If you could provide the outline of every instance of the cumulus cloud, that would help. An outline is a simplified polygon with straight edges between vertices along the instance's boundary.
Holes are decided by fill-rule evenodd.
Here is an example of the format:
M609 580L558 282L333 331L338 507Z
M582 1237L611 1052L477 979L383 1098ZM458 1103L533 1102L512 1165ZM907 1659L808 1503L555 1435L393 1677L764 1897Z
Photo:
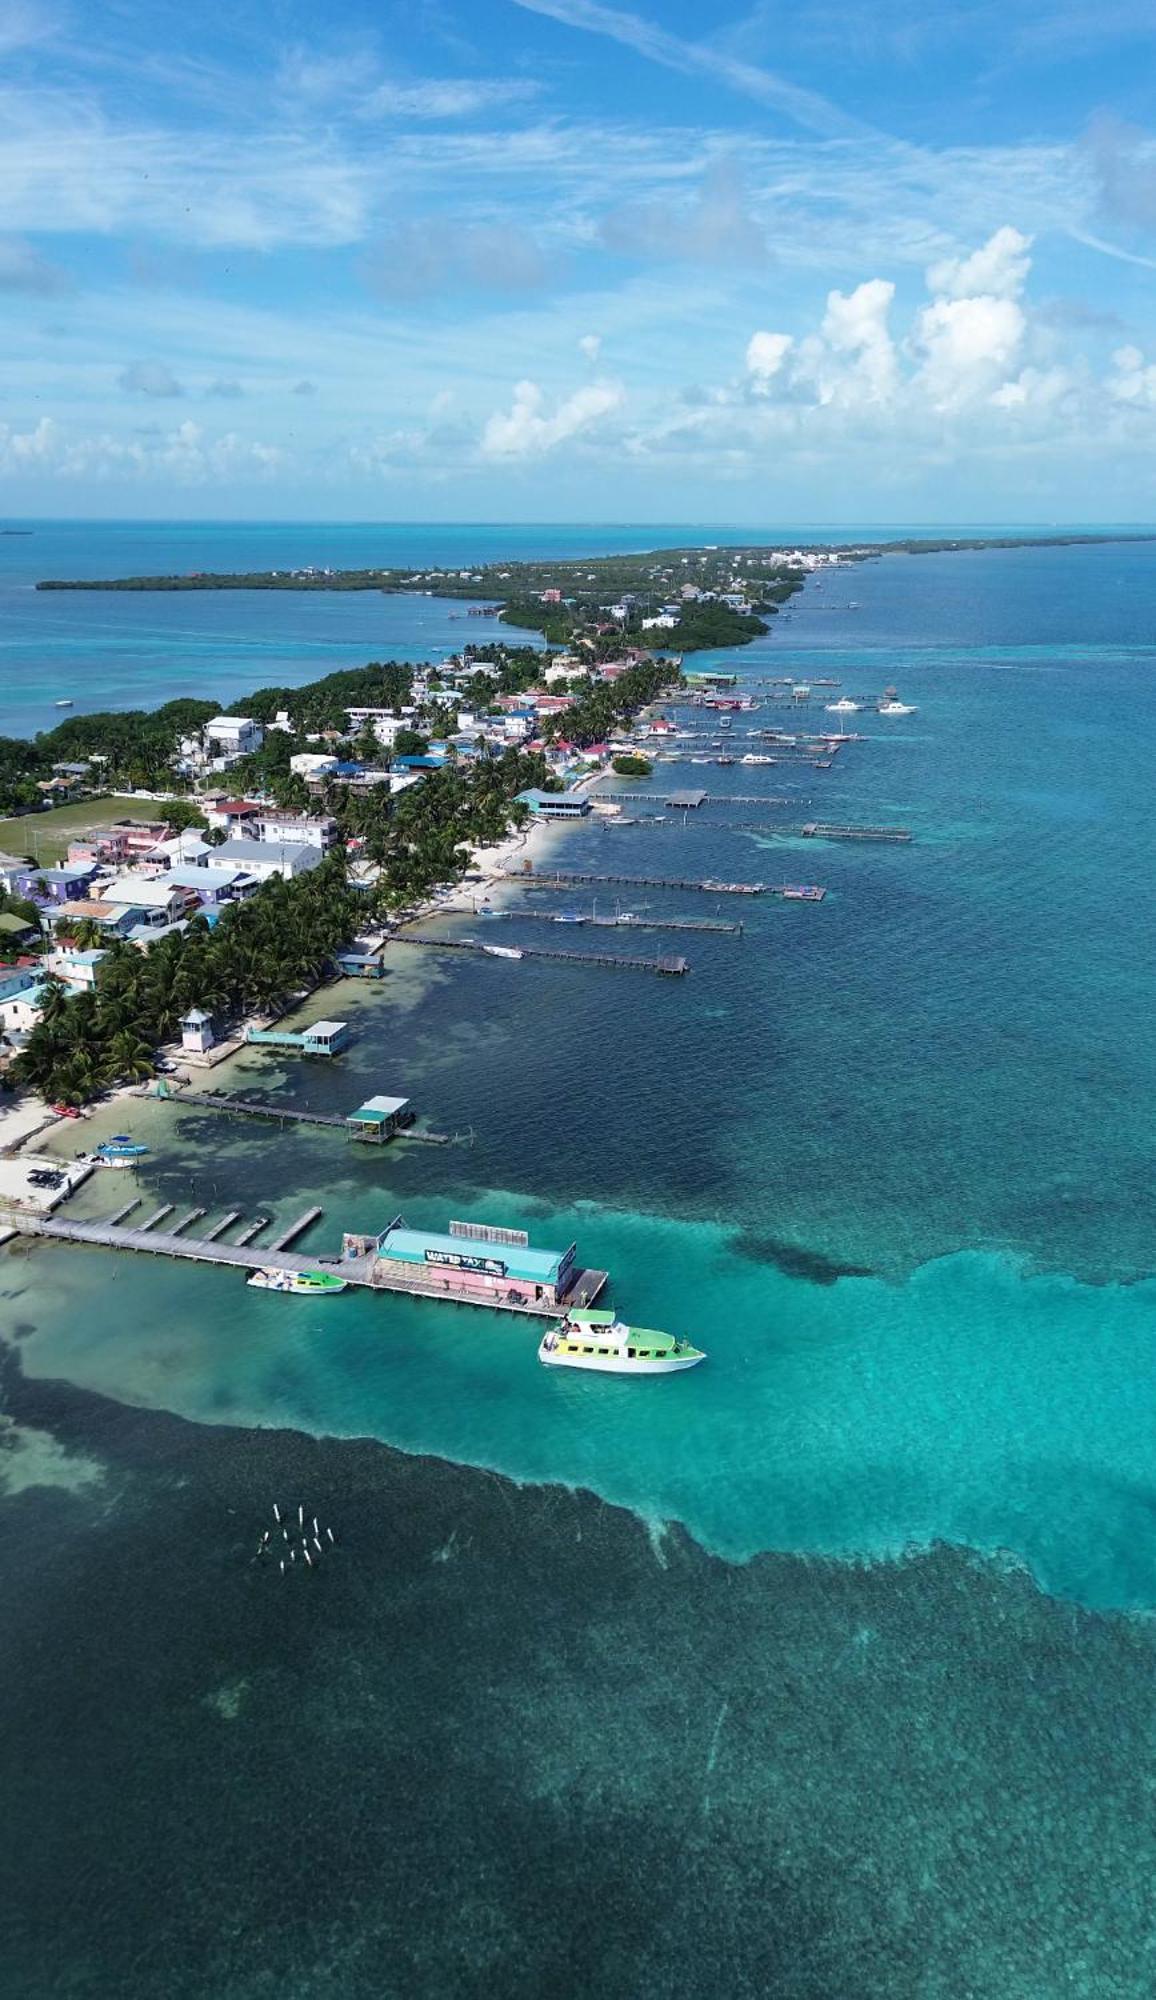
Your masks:
M1018 297L1022 291L1030 269L1031 239L1009 225L996 231L983 246L968 255L942 260L930 266L926 274L929 291L954 299L964 299L979 294L1005 299Z
M792 337L787 334L756 330L749 341L746 352L746 367L756 386L762 390L780 372L793 345Z
M127 366L118 377L118 386L127 392L160 398L178 397L183 394L182 386L165 364L154 360L141 360Z
M71 289L71 279L63 269L46 258L32 245L20 238L0 237L0 292L27 293L40 296L58 295Z
M596 363L600 356L602 345L602 337L594 333L588 333L580 338L578 342L579 351L592 363Z
M262 481L283 471L286 461L281 448L231 432L213 436L191 421L170 430L151 426L126 438L105 433L73 432L47 417L28 430L0 423L0 471L63 479L91 478L104 482L146 483L155 479L191 486L255 478Z
M529 458L542 455L585 431L622 405L625 393L619 384L603 380L576 390L548 412L543 389L533 381L523 380L516 385L510 410L493 414L484 425L481 446L484 455L493 459Z
M1108 381L1108 391L1116 402L1138 408L1156 408L1156 364L1148 363L1143 352L1133 344L1117 349L1112 355L1113 372Z
M937 299L919 313L913 338L915 349L924 356L921 381L933 406L942 410L957 407L983 393L993 393L1018 359L1026 327L1025 313L1014 300L990 295Z

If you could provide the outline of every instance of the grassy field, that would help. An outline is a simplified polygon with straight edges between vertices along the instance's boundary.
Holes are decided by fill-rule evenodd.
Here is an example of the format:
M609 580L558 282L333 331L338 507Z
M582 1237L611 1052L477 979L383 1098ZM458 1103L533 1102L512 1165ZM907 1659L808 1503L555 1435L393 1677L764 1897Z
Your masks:
M47 812L0 820L0 851L19 856L28 855L41 865L54 865L65 856L69 842L88 829L113 823L122 818L151 819L163 817L162 809L153 801L111 796L70 803Z

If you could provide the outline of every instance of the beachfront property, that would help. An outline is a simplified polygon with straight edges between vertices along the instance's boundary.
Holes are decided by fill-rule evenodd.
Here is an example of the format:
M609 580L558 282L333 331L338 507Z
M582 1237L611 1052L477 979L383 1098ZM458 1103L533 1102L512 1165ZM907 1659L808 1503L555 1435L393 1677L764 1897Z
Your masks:
M173 867L159 880L189 893L211 910L228 903L243 900L256 892L259 883L252 874L235 867L219 867L207 863ZM215 857L220 850L208 849L208 854Z
M317 866L324 856L320 845L309 843L278 844L245 837L227 839L216 851L217 860L224 866L237 868L259 882L266 881L277 873L289 881Z
M317 1021L300 1030L266 1029L246 1027L244 1038L247 1044L271 1047L308 1056L331 1057L341 1052L349 1040L349 1028L347 1022L327 1019Z
M573 793L554 793L535 788L531 788L518 794L518 802L528 807L531 815L537 818L561 820L576 820L587 816L592 808L588 797Z

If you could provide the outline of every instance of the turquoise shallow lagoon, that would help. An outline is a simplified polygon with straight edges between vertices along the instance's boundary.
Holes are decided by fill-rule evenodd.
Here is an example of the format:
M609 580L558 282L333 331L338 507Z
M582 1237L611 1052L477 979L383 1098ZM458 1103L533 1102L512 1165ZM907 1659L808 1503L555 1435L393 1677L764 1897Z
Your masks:
M287 1136L169 1109L151 1109L145 1191L211 1208L325 1205L312 1245L404 1213L431 1226L461 1213L518 1225L613 1271L613 1299L627 1316L694 1334L711 1353L707 1368L659 1387L549 1376L535 1366L532 1330L467 1312L356 1296L315 1305L253 1296L235 1276L60 1250L16 1253L2 1269L27 1371L198 1418L372 1437L532 1479L584 1484L655 1522L681 1521L712 1550L737 1558L770 1548L868 1558L944 1539L1021 1557L1045 1587L1099 1607L1156 1605L1152 1496L1156 1060L1149 1022L1156 921L1150 890L1156 838L1146 805L1153 726L1156 551L1112 546L884 559L809 588L765 642L725 659L744 674L828 675L854 694L897 682L918 713L890 724L872 716L831 773L737 766L708 772L712 790L765 796L767 809L716 806L659 826L587 827L559 836L566 864L625 872L821 880L830 892L821 908L744 901L745 936L688 939L692 976L679 983L527 962L397 962L381 992L325 996L324 1011L353 1011L359 1039L330 1069L255 1069L247 1079L326 1107L353 1104L371 1089L403 1089L438 1127L476 1130L473 1148L353 1155L335 1135ZM903 821L917 834L910 848L821 847L789 833L817 810L830 819ZM708 899L621 890L635 908L709 914ZM511 917L501 936L540 942L542 929ZM90 1211L115 1197L105 1184L81 1197ZM766 819L764 831L728 827L723 816Z

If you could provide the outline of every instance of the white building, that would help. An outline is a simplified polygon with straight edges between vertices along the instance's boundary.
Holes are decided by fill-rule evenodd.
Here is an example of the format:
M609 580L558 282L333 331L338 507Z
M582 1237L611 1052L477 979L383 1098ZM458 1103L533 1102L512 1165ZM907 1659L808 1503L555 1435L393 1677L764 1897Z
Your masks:
M229 716L217 716L205 724L203 735L211 758L247 756L260 749L264 741L264 726L251 718Z
M291 756L289 762L290 771L306 779L322 777L332 772L338 768L340 760L334 755L311 752L303 752Z
M338 842L340 837L336 820L329 815L309 816L271 808L262 810L254 823L257 840L261 843L271 843L281 845L306 845L316 847L320 853L326 852Z
M277 873L290 880L317 866L323 858L321 847L310 844L280 844L243 838L227 840L216 850L217 858L223 866L239 867L248 875L265 882Z
M679 621L677 616L665 611L642 619L642 630L671 630L675 628Z
M396 716L389 708L359 707L347 710L347 722L351 732L359 732L367 722L372 724L377 740L386 747L391 747L399 731L413 725L406 716ZM416 712L410 709L410 717Z

